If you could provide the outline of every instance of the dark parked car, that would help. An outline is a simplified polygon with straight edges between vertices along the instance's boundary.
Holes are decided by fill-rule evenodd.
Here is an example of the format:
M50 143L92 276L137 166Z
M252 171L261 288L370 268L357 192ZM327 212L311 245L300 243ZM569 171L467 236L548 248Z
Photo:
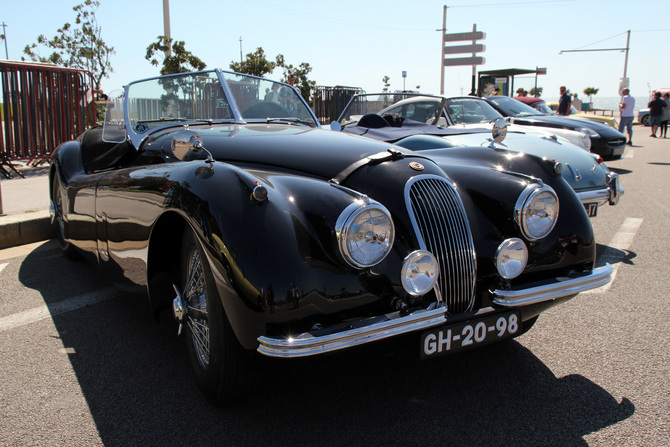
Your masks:
M524 126L537 126L552 129L568 129L586 133L591 139L591 151L607 159L617 159L622 157L626 146L626 136L609 126L589 119L569 117L556 115L548 115L513 98L502 96L491 96L483 98L505 117L509 117L511 123Z
M419 94L384 94L361 94L354 96L341 115L338 122L331 124L331 128L399 145L431 156L433 150L457 147L487 147L492 152L514 151L560 162L563 166L562 175L573 188L591 217L596 216L599 207L605 204L616 205L624 190L619 183L619 175L608 170L600 157L576 146L569 141L551 134L541 127L511 125L505 128L505 134L495 142L491 138L491 123L500 120L504 123L504 118L485 100L475 97L462 97L450 98ZM566 129L562 134L571 133L588 140L585 134Z
M531 327L541 312L611 280L611 266L595 267L596 245L591 224L577 196L561 176L559 163L530 156L513 157L484 148L437 150L428 156L386 143L321 129L305 101L290 86L246 75L216 70L146 79L128 84L121 95L110 100L104 128L92 128L54 151L50 173L52 208L62 250L69 256L84 255L121 287L145 293L155 312L170 308L184 335L196 384L211 401L225 402L239 395L252 376L254 352L273 357L305 357L331 352L391 337L415 337L417 352L423 357L433 357L520 335ZM262 370L256 380L269 380L272 371Z

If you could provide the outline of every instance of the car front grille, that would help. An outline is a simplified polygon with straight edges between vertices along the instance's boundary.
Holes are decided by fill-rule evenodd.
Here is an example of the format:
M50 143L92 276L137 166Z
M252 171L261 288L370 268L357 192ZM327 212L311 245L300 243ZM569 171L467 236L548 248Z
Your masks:
M626 142L626 138L624 137L615 137L617 138L612 138L608 140L608 145L613 148L618 148L622 146L625 146Z
M463 205L454 185L445 179L435 176L420 176L412 179L406 184L405 198L411 219L421 247L431 252L440 264L439 290L446 304L449 314L459 314L469 310L473 307L476 275L476 260L473 239Z

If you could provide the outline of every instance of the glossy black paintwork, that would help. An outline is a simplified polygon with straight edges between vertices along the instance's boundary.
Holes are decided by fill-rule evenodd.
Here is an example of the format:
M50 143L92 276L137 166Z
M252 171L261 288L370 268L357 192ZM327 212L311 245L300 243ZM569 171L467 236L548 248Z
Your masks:
M626 137L621 133L606 124L583 118L548 115L520 116L513 116L508 114L506 110L500 107L488 98L483 98L500 113L506 117L510 117L513 124L525 126L537 126L547 128L564 129L575 130L581 128L587 128L595 131L599 136L591 136L591 152L606 157L612 156L614 149L619 149L626 146Z
M482 148L470 148L429 151L429 158L398 147L407 157L360 167L339 186L329 180L362 158L387 151L392 145L342 133L296 126L266 124L241 126L192 126L216 161L210 165L203 160L179 161L170 152L170 142L178 128L165 130L147 139L139 150L109 146L106 150L124 152L106 169L88 173L84 168L81 140L62 145L53 155L53 169L65 190L67 238L119 285L133 291L148 291L154 308L174 297L169 284L177 281L179 243L184 225L190 225L204 246L225 311L242 346L254 350L257 336L309 329L314 322L331 324L345 319L379 315L392 310L391 303L398 295L418 306L426 297L414 300L404 294L399 276L403 258L418 246L403 198L406 181L417 175L431 174L450 178L456 184L468 216L477 251L477 307L491 306L488 290L501 286L493 260L496 248L504 238L521 236L512 218L515 202L528 180L503 171L518 171L539 177L556 190L561 202L560 218L552 235L529 247L530 259L526 273L513 281L512 285L559 276L573 270L592 269L596 253L592 229L583 207L568 184L553 172L553 164L529 156L515 157ZM357 270L344 263L337 247L334 229L338 216L347 205L365 195L380 202L391 211L398 234L392 251L382 263L368 270ZM268 189L268 200L258 203L250 193L259 183ZM524 320L536 315L545 304L524 308ZM408 165L419 160L425 169L417 172Z

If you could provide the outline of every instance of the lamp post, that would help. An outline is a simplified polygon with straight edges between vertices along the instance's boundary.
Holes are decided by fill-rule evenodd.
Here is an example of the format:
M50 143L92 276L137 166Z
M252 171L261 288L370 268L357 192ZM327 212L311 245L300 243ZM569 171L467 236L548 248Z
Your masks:
M167 46L166 57L171 56L171 47L169 43L171 38L170 25L169 1L170 0L163 0L163 8L164 30L164 35L168 43Z
M626 88L628 83L627 74L627 68L629 51L630 43L630 29L627 32L627 42L625 48L617 48L601 49L567 50L563 50L558 53L561 54L571 52L588 52L611 51L621 51L625 52L625 59L623 75L622 81L621 85Z

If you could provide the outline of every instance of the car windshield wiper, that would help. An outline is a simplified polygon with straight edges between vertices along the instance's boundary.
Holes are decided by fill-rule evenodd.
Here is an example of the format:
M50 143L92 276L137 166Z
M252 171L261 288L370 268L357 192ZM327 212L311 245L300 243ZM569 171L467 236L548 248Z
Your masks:
M266 120L267 123L276 122L294 124L299 124L306 125L312 127L315 123L312 121L302 119L293 117L268 117Z
M175 122L183 122L187 121L192 122L199 122L212 124L214 120L210 119L196 119L192 118L174 117L162 117L158 119L148 120L138 120L137 123L152 123Z

